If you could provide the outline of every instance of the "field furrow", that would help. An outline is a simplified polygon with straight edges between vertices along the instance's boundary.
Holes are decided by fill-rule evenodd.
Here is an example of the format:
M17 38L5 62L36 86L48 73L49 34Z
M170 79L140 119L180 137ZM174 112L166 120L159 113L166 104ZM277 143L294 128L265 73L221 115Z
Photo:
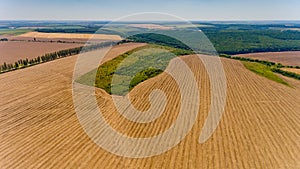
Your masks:
M239 61L221 58L227 81L227 94L225 111L219 124L212 136L207 142L199 145L198 140L211 105L211 83L207 72L202 62L194 55L180 57L191 69L195 77L200 94L200 103L198 116L193 127L183 141L170 150L162 154L148 158L138 159L127 158L114 155L97 146L85 133L77 118L73 103L72 92L72 77L77 56L68 57L24 69L11 72L0 75L1 82L0 87L1 92L0 109L0 168L135 168L203 168L207 169L240 168L299 168L300 138L300 113L300 92L299 83L293 79L287 78L288 82L293 82L294 88L271 81L248 70ZM181 95L176 81L167 73L163 73L138 85L129 93L130 99L138 110L145 111L151 107L148 97L153 89L159 89L165 92L167 99L166 107L162 115L157 119L149 123L135 123L125 118L118 113L112 101L112 97L100 89L96 89L97 102L107 122L116 130L131 137L142 138L151 137L163 133L172 125L178 116L181 104L180 99ZM113 58L120 54L146 44L124 44L117 47L107 56L108 60ZM208 55L202 58L209 59Z

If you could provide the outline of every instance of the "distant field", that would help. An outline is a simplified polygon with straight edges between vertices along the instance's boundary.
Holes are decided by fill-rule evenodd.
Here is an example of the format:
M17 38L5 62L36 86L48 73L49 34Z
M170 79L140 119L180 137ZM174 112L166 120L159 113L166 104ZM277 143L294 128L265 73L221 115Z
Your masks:
M26 42L12 41L8 41L6 42L0 42L0 65L4 62L9 63L13 63L19 60L20 59L24 59L29 58L27 59L32 59L45 54L61 50L66 49L82 46L84 46L82 44L70 43L60 43L40 42L30 42L24 41Z
M122 38L120 36L116 35L98 34L87 34L69 33L51 33L33 32L29 32L18 36L23 37L27 37L44 38L59 38L76 39L87 39L94 38L92 39L110 40L122 40Z
M300 66L300 51L293 51L289 52L267 52L259 53L241 54L236 56L242 57L255 59L271 61L272 62L282 63L284 65L296 66Z
M283 68L281 69L286 71L295 73L300 74L300 69L292 68Z
M18 35L26 33L31 31L33 30L25 29L0 29L0 35Z
M144 28L150 29L163 30L168 30L173 29L173 27L160 25L156 24L131 24L129 25L133 27Z

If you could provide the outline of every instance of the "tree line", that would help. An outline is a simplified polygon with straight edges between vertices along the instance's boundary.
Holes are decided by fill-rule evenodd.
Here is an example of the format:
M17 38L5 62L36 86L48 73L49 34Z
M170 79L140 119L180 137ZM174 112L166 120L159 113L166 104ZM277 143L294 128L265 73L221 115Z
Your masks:
M296 73L287 71L280 69L281 68L293 68L300 69L300 66L287 66L280 64L282 63L278 63L267 61L261 60L249 58L239 57L234 57L230 55L224 54L220 54L220 57L223 57L231 59L239 60L249 62L254 62L258 63L271 67L271 70L272 72L281 74L285 76L300 80L300 75Z
M105 47L112 46L119 43L112 41L110 42L105 42L98 44L89 45L84 47L78 47L59 51L51 53L48 53L42 56L39 56L35 58L31 59L25 58L27 59L21 59L17 61L14 63L8 63L4 62L1 66L0 64L0 73L3 73L11 71L28 67L42 63L48 62L54 60L61 58L62 58L79 54L80 53L86 52L98 49Z

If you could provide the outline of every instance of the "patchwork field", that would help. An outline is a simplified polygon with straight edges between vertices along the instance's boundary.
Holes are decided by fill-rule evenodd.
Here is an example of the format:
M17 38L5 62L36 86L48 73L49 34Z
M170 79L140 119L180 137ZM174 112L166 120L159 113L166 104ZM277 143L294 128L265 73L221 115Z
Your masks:
M19 60L20 59L24 59L29 58L27 59L32 59L45 54L48 53L55 52L61 50L78 47L83 46L83 44L73 43L59 43L41 42L37 42L17 41L2 41L4 42L0 42L0 64L3 64L3 62L9 63L13 63Z
M199 85L200 97L200 104L198 117L192 130L182 142L168 152L150 158L138 159L133 159L116 156L97 146L85 133L78 121L74 108L72 97L72 79L74 67L77 57L69 57L0 75L1 80L0 87L1 94L0 109L0 168L134 168L198 168L210 168L214 169L237 168L299 168L300 138L300 117L299 113L300 107L300 82L286 77L286 81L294 85L294 88L280 84L259 76L245 68L243 64L239 61L222 58L227 80L227 99L225 111L218 127L210 139L202 145L197 142L210 106L210 85L209 78L202 62L194 55L181 57L191 68ZM177 85L168 74L163 73L142 83L131 91L130 96L135 106L141 110L146 110L149 106L148 96L150 91L155 88L165 91L168 99L166 110L162 116L157 120L148 124L141 124L133 123L125 119L117 113L111 101L112 97L100 89L96 90L98 104L108 122L116 129L125 134L136 137L149 137L165 131L177 117L180 106L179 100L180 96ZM120 54L146 44L125 44L122 46L118 46L107 55L106 60L112 59Z
M247 58L251 58L255 59L271 61L272 62L281 63L284 65L296 66L300 66L300 51L292 51L288 52L269 52L259 53L241 54L236 56L238 56Z

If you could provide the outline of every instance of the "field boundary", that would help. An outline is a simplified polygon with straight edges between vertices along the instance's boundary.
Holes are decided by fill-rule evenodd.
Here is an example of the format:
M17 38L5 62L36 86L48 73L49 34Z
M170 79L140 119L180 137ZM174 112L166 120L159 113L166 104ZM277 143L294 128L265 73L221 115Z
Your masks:
M117 43L119 42L112 41L110 42L105 42L98 44L73 48L62 50L56 52L48 53L42 56L39 56L35 58L29 60L28 58L19 60L14 63L7 64L5 61L1 66L0 64L0 74L5 73L16 70L21 69L43 63L58 59L83 53L95 50L113 45L119 44Z
M270 70L275 73L278 73L284 76L296 79L296 80L300 80L300 75L296 73L283 70L280 68L291 68L300 69L300 66L287 66L280 63L278 63L262 60L249 58L234 56L229 55L225 54L221 54L218 56L222 57L247 62L259 63L268 67L269 67Z

